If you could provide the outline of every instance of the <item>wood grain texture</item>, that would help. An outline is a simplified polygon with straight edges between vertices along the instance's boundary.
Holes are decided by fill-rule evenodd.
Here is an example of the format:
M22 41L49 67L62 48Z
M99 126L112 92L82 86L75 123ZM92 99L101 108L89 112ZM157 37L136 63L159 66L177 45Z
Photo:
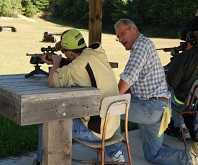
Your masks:
M89 0L89 45L91 45L93 43L97 42L101 43L101 39L102 25L102 0Z
M43 126L43 137L44 145L43 164L46 165L71 165L72 151L72 120L70 119L63 119L65 120L60 120L50 121L49 123L45 123Z
M28 125L48 122L48 121L67 118L78 118L78 117L95 115L99 114L99 108L101 99L101 95L100 91L94 88L82 88L78 87L68 88L49 88L47 84L47 78L39 78L25 79L23 75L8 75L6 76L0 76L0 107L1 105L0 113L6 117L21 125Z

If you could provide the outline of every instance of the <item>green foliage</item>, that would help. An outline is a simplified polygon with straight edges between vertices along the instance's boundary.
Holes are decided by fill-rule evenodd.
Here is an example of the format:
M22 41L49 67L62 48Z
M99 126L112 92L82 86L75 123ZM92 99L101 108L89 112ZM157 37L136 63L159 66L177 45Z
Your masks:
M22 3L23 10L23 14L28 17L31 17L35 15L38 11L38 10L34 4L33 5L32 1L28 0L23 0Z
M106 28L110 29L109 28L113 29L113 26L112 26L118 19L122 18L126 18L127 16L127 0L105 0L103 4L103 26L106 30Z
M128 15L137 23L144 26L149 26L153 25L160 26L179 26L184 22L191 18L193 14L197 8L198 0L187 0L189 1L183 0L151 0L153 1L147 0L132 0L134 1L128 3Z
M3 0L1 3L1 8L0 15L5 16L12 16L11 5L10 0Z
M192 17L193 13L197 9L198 0L187 0L189 1L183 0L142 0L103 0L103 29L109 29L113 30L113 25L118 19L123 18L130 18L135 21L138 26L157 27L171 27L176 29L176 27L180 27L183 23L187 21ZM79 23L82 25L88 25L88 2L85 0L78 0L74 1L68 0L49 0L49 8L53 16L60 19L64 20L68 23L69 22L75 23L73 24Z
M19 154L25 153L36 150L37 138L37 130L36 126L26 126L22 127L15 124L9 120L4 118L5 117L0 116L0 157L11 156Z
M51 0L50 3L50 10L53 16L60 19L60 18L67 21L65 22L71 22L76 24L87 25L88 25L89 15L89 10L88 1L86 0L77 0L73 1L69 0ZM124 17L126 17L127 10L127 0L105 0L103 3L103 25L108 26L108 25L112 25L113 22L119 18Z
M180 26L184 22L191 18L193 13L197 8L198 0L159 0L111 0L103 0L103 26L104 28L112 26L115 22L117 20L121 18L130 18L134 20L138 25L143 26L162 26L171 27ZM64 22L83 25L83 26L88 25L89 9L88 4L88 0L25 0L0 0L0 16L15 16L22 11L23 14L27 16L31 16L35 15L38 11L50 11L54 17L64 21Z
M15 17L16 17L19 12L20 14L21 6L21 0L1 0L0 3L0 16Z
M35 15L39 10L46 10L48 9L50 0L0 0L0 16L3 16L14 17L18 15L18 13L22 13L26 16L30 17Z
M49 5L49 0L35 0L34 4L35 4L36 7L40 10L47 10Z
M67 22L71 22L77 24L81 24L86 25L84 24L88 22L88 10L89 12L88 6L88 2L85 0L77 0L73 1L69 0L51 0L50 3L50 10L53 16L60 19L64 20Z

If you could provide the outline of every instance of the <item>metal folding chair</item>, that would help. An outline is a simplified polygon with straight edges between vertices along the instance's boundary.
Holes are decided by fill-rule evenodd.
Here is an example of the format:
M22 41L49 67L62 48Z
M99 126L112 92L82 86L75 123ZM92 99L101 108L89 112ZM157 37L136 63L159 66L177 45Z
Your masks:
M198 80L195 80L195 81L192 86L190 91L186 102L185 103L185 110L179 114L182 114L180 115L196 116L196 115L198 112ZM182 138L186 149L187 144L186 143L186 139L184 137L184 133L182 129Z
M193 84L189 94L188 97L187 102L186 100L185 107L186 107L184 112L181 113L184 114L190 114L194 115L194 114L198 113L198 80L196 80Z
M130 149L128 134L128 113L130 102L130 98L131 98L130 94L126 94L122 95L105 97L102 101L100 111L100 117L105 119L103 127L101 143L97 144L95 144L83 141L76 138L73 140L75 141L97 151L97 153L101 159L101 160L98 161L100 165L109 164L125 164L132 165L132 161ZM125 144L127 150L128 160L129 161L121 163L115 162L109 162L105 161L105 146L111 145L117 143L121 143ZM106 131L108 118L112 116L116 116L117 115L125 115L125 123L124 134L119 133L115 133L114 136L107 140L105 140L106 135ZM86 160L78 160L74 159L72 160L77 161L81 163L92 164L96 164L97 160L96 161Z

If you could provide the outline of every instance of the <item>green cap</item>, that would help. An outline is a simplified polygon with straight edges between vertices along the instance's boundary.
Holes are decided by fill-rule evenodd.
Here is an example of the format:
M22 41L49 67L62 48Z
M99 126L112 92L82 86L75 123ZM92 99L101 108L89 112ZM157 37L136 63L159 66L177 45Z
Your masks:
M62 48L70 50L79 49L86 47L86 44L84 39L82 35L79 30L75 29L70 29L64 32L63 33L61 37L61 46Z

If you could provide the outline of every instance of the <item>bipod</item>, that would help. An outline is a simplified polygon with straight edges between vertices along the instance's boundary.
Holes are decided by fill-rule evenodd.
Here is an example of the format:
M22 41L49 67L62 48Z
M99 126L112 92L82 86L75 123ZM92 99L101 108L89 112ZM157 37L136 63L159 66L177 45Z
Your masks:
M48 76L49 74L45 71L39 68L42 67L38 64L37 64L34 66L35 68L36 69L27 74L25 74L25 78L27 78L31 77L35 75L42 74Z

